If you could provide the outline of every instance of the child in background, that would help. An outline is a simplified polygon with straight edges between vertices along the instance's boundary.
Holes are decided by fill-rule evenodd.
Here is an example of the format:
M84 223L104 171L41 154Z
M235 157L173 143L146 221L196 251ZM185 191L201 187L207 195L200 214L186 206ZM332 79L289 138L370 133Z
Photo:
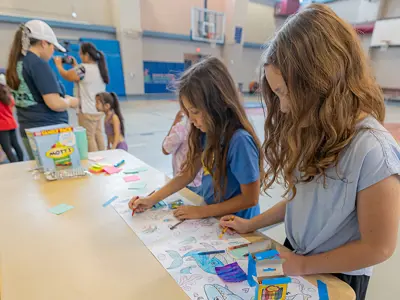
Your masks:
M172 154L173 175L174 177L181 172L183 164L186 160L189 145L188 144L188 139L190 128L190 124L185 117L184 113L180 110L176 115L175 119L172 125L170 130L164 140L162 146L162 152L166 155ZM201 180L202 172L200 171L196 176L193 182L189 183L187 187L195 193L199 193L200 191Z
M186 187L193 180L202 168L203 170L201 193L208 206L182 206L174 211L175 218L184 219L197 219L223 215L229 212L248 219L258 215L260 210L258 203L260 184L260 175L262 168L263 157L260 153L260 143L246 115L233 80L224 64L216 58L207 58L196 64L186 71L178 82L178 92L180 105L191 122L191 127L189 135L189 149L186 161L181 172L159 190L150 196L142 198L134 197L129 204L130 208L140 212L150 208L158 202Z
M14 118L12 109L15 105L14 99L12 96L6 83L6 79L4 74L0 74L0 145L5 153L9 161L12 162L23 161L23 152L18 142L16 134L16 128L18 127L15 118ZM16 158L12 150L13 148L18 156Z
M120 149L128 151L128 147L124 137L125 133L124 120L120 108L119 101L115 93L110 93L104 92L96 95L96 107L99 112L105 113L105 117L104 124L105 130L107 137L107 149Z
M263 98L267 107L267 117L265 125L265 141L263 146L268 168L264 178L265 190L282 177L287 198L262 214L250 220L226 216L221 219L221 226L230 228L240 233L246 233L284 221L287 235L285 246L294 251L281 253L281 258L285 260L283 270L286 275L302 275L330 273L349 284L354 289L358 300L364 300L373 266L387 260L396 249L400 211L400 149L393 137L382 126L385 116L385 108L383 94L372 74L355 30L336 15L327 5L312 4L293 16L277 33L263 55L265 76L261 80Z

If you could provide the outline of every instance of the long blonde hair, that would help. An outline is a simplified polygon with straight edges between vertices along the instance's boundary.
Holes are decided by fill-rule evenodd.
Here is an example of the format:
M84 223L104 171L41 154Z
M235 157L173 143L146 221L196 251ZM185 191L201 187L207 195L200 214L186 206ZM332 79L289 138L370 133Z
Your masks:
M207 136L204 150L203 152L201 140L203 135L201 131L192 124L188 140L189 144L188 156L183 168L184 171L194 172L194 163L197 157L201 157L204 166L209 172L213 179L214 191L214 198L216 202L221 201L225 191L227 176L227 161L229 145L231 138L238 129L244 129L252 136L259 152L260 179L263 175L263 156L261 152L261 144L253 128L248 119L243 106L240 101L238 93L233 80L227 68L221 61L214 57L210 57L203 60L193 66L185 72L176 84L180 103L183 109L182 97L185 97L193 107L203 112L204 117L207 129Z
M267 116L265 124L265 140L263 147L267 163L267 169L264 180L265 192L275 181L285 184L285 197L290 193L290 199L294 199L296 192L295 184L299 182L309 182L317 176L325 176L326 169L337 165L341 151L349 144L356 132L356 124L361 114L366 113L383 122L385 115L383 94L373 76L355 30L335 14L327 5L311 4L288 20L268 45L263 55L263 66L271 65L279 69L287 86L290 110L286 113L281 112L278 98L271 89L264 75L261 80L262 94L267 107Z

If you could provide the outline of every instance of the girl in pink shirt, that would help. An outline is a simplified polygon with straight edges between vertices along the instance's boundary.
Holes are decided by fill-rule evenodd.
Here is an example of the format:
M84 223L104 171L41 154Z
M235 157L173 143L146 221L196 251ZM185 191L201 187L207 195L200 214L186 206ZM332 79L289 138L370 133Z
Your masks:
M165 155L172 155L173 176L175 177L181 170L183 164L186 160L188 149L188 137L190 128L190 124L185 117L182 111L178 111L174 121L168 133L163 142L162 146L162 150ZM186 186L195 193L200 194L201 185L202 171L200 171L196 176L193 182Z

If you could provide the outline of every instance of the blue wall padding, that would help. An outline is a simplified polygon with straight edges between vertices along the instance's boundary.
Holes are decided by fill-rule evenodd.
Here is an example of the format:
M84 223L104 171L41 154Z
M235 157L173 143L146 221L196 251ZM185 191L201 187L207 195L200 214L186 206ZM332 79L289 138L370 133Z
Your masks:
M184 69L184 63L165 62L151 61L143 61L144 76L145 88L145 93L170 93L171 91L169 86L171 82L180 77Z
M80 64L79 51L79 42L90 42L94 44L100 51L104 52L109 73L110 78L110 82L105 89L109 92L115 92L119 96L125 96L125 92L124 77L119 42L116 40L106 40L96 39L82 38L78 41L66 40L70 42L68 55L73 56ZM55 71L59 80L64 84L67 94L72 95L73 93L73 88L74 84L65 80L61 78L54 64L53 60L50 60L50 65ZM72 66L64 65L64 69L70 69ZM62 55L56 52L55 55Z

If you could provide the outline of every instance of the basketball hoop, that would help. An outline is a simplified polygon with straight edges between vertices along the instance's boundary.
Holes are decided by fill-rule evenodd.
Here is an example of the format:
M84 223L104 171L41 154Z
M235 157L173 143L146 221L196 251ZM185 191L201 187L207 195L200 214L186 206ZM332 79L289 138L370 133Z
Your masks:
M391 41L389 40L381 40L381 42L380 51L385 52L387 51L391 43Z
M201 41L210 43L211 47L215 47L214 43L215 44L224 42L225 29L225 14L223 13L210 10L202 8L193 7L191 13L191 36L192 40L197 41Z

